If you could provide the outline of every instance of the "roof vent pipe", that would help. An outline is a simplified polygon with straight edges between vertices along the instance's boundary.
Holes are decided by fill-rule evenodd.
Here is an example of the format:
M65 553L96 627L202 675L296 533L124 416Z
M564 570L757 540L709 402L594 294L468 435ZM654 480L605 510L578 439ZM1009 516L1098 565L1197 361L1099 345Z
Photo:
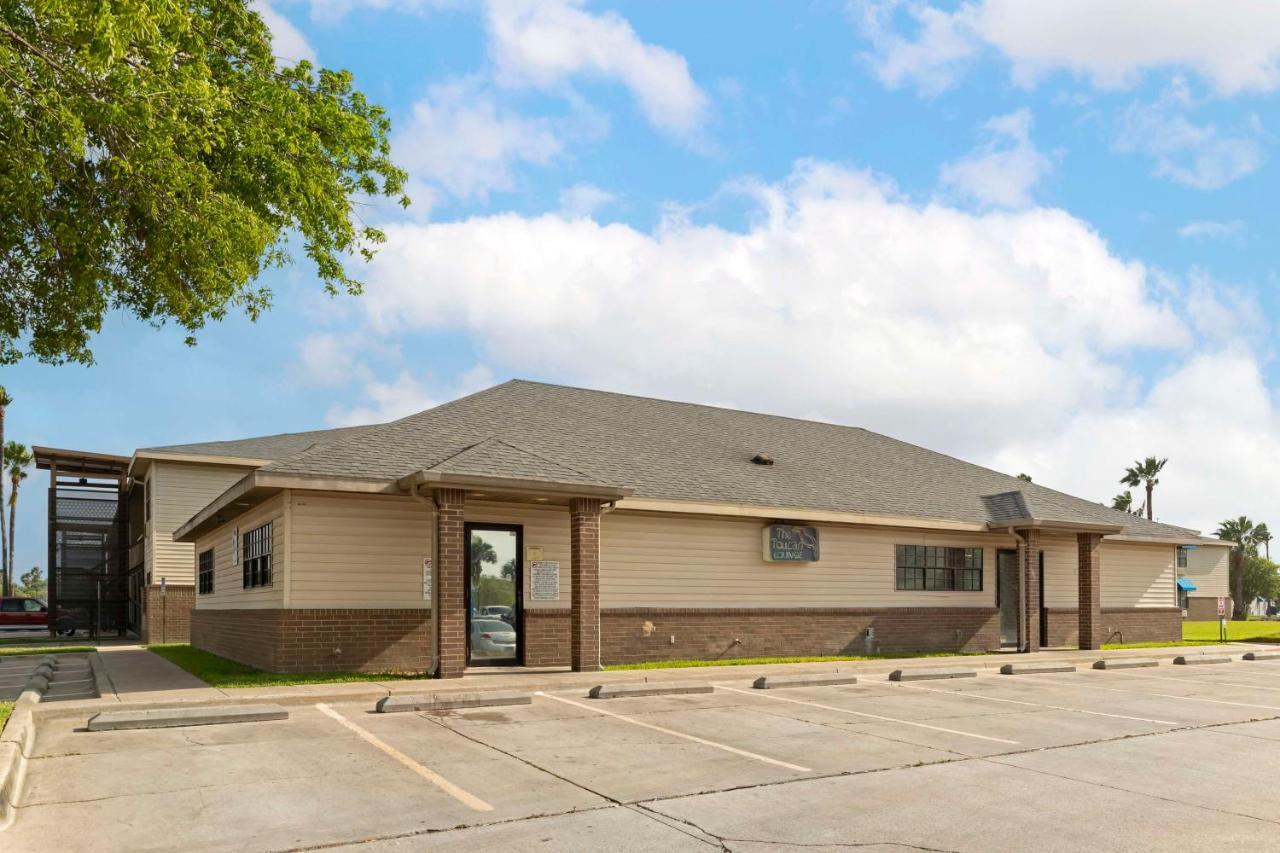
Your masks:
M763 453L758 453L752 457L751 461L755 464L765 466L771 466L774 464L774 460L770 455Z

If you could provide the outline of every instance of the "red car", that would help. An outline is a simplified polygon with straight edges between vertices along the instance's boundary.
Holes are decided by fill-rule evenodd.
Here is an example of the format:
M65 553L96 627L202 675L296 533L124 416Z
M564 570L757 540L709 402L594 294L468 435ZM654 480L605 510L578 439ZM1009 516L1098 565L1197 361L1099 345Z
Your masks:
M48 609L46 603L35 598L7 597L0 599L0 631L19 630L39 630L48 628Z

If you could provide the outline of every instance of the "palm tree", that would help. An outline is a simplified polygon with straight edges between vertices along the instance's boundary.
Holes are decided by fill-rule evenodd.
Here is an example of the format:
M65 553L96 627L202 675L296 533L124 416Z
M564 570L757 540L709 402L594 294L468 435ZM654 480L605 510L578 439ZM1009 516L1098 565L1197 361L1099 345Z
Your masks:
M497 563L497 555L491 543L487 542L479 536L473 535L471 539L470 550L470 565L473 584L477 583L482 573L482 563Z
M8 562L8 550L4 525L0 521L0 573L3 577L2 593L5 597L11 595L10 574ZM6 408L13 403L13 399L4 387L0 385L0 475L3 470L4 425ZM4 493L2 476L0 476L0 508L2 508Z
M1033 482L1032 477L1028 474L1024 473L1020 473L1016 475L1017 480L1018 479L1029 483Z
M13 582L14 555L16 536L16 508L20 483L29 476L26 470L33 462L33 457L27 446L15 441L9 441L4 446L4 457L8 465L8 472L12 489L9 497L8 550L6 568L6 583L11 589Z
M1112 508L1127 513L1133 513L1133 497L1131 491L1128 490L1115 496L1112 502Z
M1269 548L1269 544L1273 537L1270 533L1265 523L1260 523L1254 529L1254 538L1257 543L1262 545L1264 549L1264 555L1267 560L1270 561Z
M1231 565L1230 570L1234 579L1233 600L1234 618L1238 620L1246 618L1244 595L1244 557L1257 553L1257 528L1247 516L1241 516L1235 519L1228 519L1221 522L1215 533L1218 538L1235 543L1230 556Z
M1153 517L1152 497L1154 486L1158 484L1158 476L1168 460L1151 456L1141 461L1135 462L1134 466L1127 468L1124 477L1120 480L1121 484L1133 487L1145 485L1146 493L1146 516L1150 521Z

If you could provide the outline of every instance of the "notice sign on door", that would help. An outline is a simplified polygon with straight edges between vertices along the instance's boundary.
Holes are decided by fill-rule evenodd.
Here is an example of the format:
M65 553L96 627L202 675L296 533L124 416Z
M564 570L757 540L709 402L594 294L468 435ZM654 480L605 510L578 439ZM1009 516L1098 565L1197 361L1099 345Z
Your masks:
M431 600L432 570L432 558L428 557L423 559L423 572L422 576L423 590L423 600L427 601Z
M539 601L558 601L560 597L560 565L558 561L535 560L530 562L530 595L532 600Z

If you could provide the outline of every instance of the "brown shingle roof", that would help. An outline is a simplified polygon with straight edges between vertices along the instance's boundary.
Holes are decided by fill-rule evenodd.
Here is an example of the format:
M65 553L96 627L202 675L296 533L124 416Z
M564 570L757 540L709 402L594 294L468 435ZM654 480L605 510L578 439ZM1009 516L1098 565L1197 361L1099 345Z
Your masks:
M1121 525L1128 533L1184 539L1195 531L1149 521L973 464L859 428L519 380L515 380L391 423L364 428L266 466L263 471L354 478L394 479L445 464L455 473L493 474L508 460L552 480L569 471L604 484L633 488L639 498L791 507L991 524L1012 518L1013 511L1027 509L1037 518L1061 522ZM773 466L753 465L751 458L760 451L776 459Z
M234 458L278 460L289 458L324 445L360 434L371 426L348 427L281 434L243 439L194 443L140 448L139 453L149 452L214 456Z

